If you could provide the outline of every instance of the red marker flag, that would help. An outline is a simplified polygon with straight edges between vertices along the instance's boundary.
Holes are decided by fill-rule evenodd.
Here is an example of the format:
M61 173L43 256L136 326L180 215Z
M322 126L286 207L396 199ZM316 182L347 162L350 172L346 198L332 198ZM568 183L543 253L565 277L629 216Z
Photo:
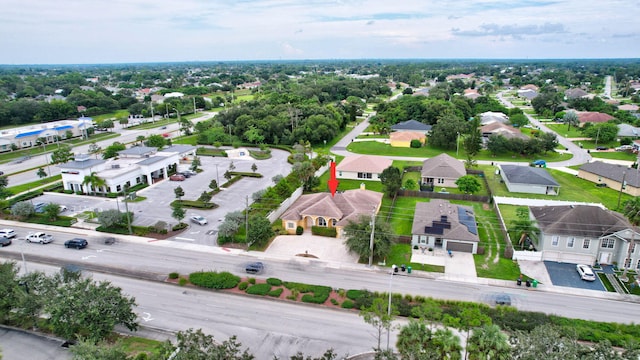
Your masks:
M339 182L336 177L336 163L332 161L330 165L330 179L329 177L328 183L329 189L333 197L338 187Z

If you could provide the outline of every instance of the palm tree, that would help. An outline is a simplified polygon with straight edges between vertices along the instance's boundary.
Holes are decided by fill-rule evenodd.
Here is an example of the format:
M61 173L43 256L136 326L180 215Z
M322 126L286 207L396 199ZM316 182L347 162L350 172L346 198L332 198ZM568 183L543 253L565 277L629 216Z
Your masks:
M433 345L439 355L439 359L452 360L459 360L462 358L461 353L462 349L463 349L460 343L460 338L451 331L453 330L446 328L444 329L439 329L434 333L433 338Z
M100 188L106 185L106 181L98 176L96 172L91 172L91 174L84 177L82 184L83 185L89 185L93 190L93 195L97 194L96 193L97 188Z
M469 360L507 360L511 358L511 349L509 344L507 335L505 335L497 325L486 325L482 327L474 329L472 334L467 343L467 349L469 356Z
M564 116L563 117L563 121L568 124L568 128L567 131L569 131L572 125L576 127L579 123L579 119L577 114L575 111L571 110L571 111L566 112Z
M529 209L526 207L520 207L516 209L517 220L511 220L511 229L519 239L518 243L523 250L525 241L526 238L535 233L536 229L534 222L530 220L529 215Z
M640 197L635 197L624 202L623 213L625 216L633 226L638 226L640 223ZM621 280L626 281L628 280L627 275L628 268L632 266L629 262L629 266L625 266L628 258L630 263L630 261L633 248L635 247L636 243L640 239L636 240L635 237L635 229L632 229L632 237L629 244L627 255L625 259L625 263L623 265L623 273L621 276Z
M396 345L398 351L401 355L402 359L413 360L423 359L428 352L434 352L432 345L431 347L432 337L432 333L423 322L412 320L409 323L401 328L398 337Z

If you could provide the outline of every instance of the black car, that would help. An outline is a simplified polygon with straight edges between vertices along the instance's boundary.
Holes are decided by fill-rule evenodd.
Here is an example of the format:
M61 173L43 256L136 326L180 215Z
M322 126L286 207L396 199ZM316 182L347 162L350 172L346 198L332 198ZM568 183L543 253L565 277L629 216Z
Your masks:
M76 238L68 240L63 245L67 248L71 248L82 249L88 246L88 244L87 240L79 238Z
M6 246L11 245L12 242L11 239L8 238L3 236L0 236L0 246L2 247Z
M245 269L246 272L252 274L257 274L261 273L264 269L264 264L261 262L255 262L247 265Z
M608 150L608 147L600 146L599 146L595 148L597 149L595 150L603 151Z
M501 305L510 306L511 304L511 299L509 295L507 294L498 294L495 299L495 304L497 305Z

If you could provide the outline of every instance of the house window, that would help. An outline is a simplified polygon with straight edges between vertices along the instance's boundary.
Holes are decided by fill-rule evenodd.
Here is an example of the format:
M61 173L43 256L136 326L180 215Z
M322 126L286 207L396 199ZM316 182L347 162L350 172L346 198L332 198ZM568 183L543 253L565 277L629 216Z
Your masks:
M342 177L343 176L342 171L339 171L338 174L338 176Z
M557 236L552 236L552 238L551 242L552 246L558 246L559 241L559 237Z
M293 222L287 222L287 227L288 229L292 229L295 228L295 223Z
M634 253L635 252L636 244L634 241L631 245L630 252L630 253Z
M326 221L323 217L319 217L317 221L318 222L318 226L325 227L327 226L327 222Z
M590 245L590 239L584 239L583 242L583 249L589 249Z
M567 240L567 248L573 248L574 246L575 238L573 237L569 237Z
M607 238L606 239L602 239L601 246L601 248L614 248L615 243L615 239L611 239Z
M335 219L331 219L331 226L334 227L336 226L337 222L337 220Z
M443 178L439 178L437 181L438 184L444 184L445 182L445 180Z
M637 270L640 270L640 260L638 260L636 267Z
M357 177L360 179L370 179L372 178L372 174L370 173L366 173L358 172Z
M631 266L631 258L626 258L624 264L624 268L630 268Z

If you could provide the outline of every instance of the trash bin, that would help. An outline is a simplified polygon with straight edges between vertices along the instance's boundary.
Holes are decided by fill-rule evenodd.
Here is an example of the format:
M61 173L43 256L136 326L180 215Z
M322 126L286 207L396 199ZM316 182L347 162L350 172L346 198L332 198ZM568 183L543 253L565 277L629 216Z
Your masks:
M527 279L526 282L526 287L530 287L531 285L531 281Z
M532 286L533 288L537 288L538 282L538 281L534 279L532 282Z
M401 267L401 271L404 272L406 271L406 267L405 264L402 264Z
M519 278L517 280L517 285L520 286L521 286L522 282L522 280L523 279Z
M407 273L410 274L411 274L412 271L412 267L411 266L407 266Z

